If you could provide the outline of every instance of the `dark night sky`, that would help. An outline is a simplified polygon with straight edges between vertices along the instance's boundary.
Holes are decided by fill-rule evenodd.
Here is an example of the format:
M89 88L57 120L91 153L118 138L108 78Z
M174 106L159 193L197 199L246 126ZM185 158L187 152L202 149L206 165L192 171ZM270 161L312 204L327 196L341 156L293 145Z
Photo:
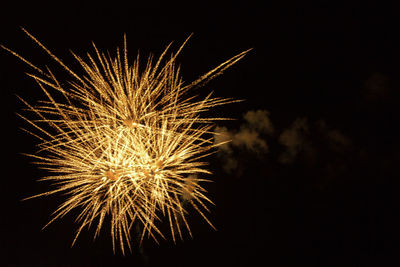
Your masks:
M1 5L0 42L38 65L57 69L57 65L19 29L24 26L70 67L75 63L68 49L82 55L91 50L91 40L101 49L111 51L122 45L123 33L127 33L130 56L135 56L138 49L145 58L151 51L158 55L170 41L176 41L174 49L193 31L194 35L178 59L182 65L184 80L190 81L232 56L248 48L254 48L245 58L200 90L207 92L214 89L216 96L240 98L246 101L216 109L222 115L238 119L220 124L230 132L238 134L249 127L243 115L250 111L268 111L268 117L274 128L273 135L258 131L258 140L267 143L268 149L248 148L242 143L230 146L230 154L219 153L209 159L214 182L206 187L216 204L209 216L219 230L215 231L197 216L190 218L195 238L177 242L163 241L158 245L151 240L145 241L141 253L137 248L131 256L113 255L106 228L97 242L92 242L93 230L85 231L74 248L70 248L75 229L73 213L44 230L40 230L62 199L58 196L20 202L21 198L47 190L49 185L35 182L42 174L21 152L34 152L34 139L18 129L26 124L14 114L24 108L14 94L33 102L44 97L32 79L23 74L30 69L5 51L0 51L0 80L3 98L3 147L4 155L2 225L2 266L164 266L399 266L400 241L399 170L400 151L398 116L400 60L396 8L371 1L347 1L342 6L335 1L298 1L294 4L282 1L243 1L237 2L205 1L181 5L163 3L171 1L144 1L140 4L115 1L87 3L31 1L27 4ZM229 160L235 161L234 171L225 171Z

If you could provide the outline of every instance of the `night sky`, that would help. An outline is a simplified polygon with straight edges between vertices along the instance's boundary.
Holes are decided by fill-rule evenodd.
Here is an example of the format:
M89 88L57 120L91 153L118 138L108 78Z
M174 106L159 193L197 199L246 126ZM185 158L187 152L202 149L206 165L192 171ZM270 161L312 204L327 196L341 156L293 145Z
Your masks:
M140 249L134 241L133 253L123 256L118 250L114 256L108 227L104 227L99 238L93 243L94 229L84 231L75 246L70 248L77 225L73 223L77 212L73 212L42 231L56 207L62 203L63 195L58 195L21 202L22 198L49 190L50 184L36 182L45 172L36 168L23 153L34 153L36 140L19 129L27 124L16 116L24 108L16 94L34 104L45 97L35 82L23 73L31 71L29 67L4 50L0 51L0 82L2 93L3 155L1 241L3 255L0 265L5 266L400 266L400 240L399 174L400 154L398 106L400 99L400 43L396 41L399 34L397 12L394 6L377 4L384 1L347 1L342 6L335 1L239 1L187 1L184 5L172 4L168 1L125 1L102 1L87 3L31 1L25 4L1 4L0 29L0 43L19 53L39 67L49 66L61 79L69 77L51 58L27 37L19 27L24 27L74 70L81 71L68 50L84 56L88 52L93 52L92 41L102 50L114 52L117 46L121 46L126 32L131 59L139 50L144 60L151 52L159 56L169 42L174 41L173 52L192 33L192 37L176 61L181 64L184 81L189 82L241 51L254 48L247 56L197 92L200 96L212 90L218 97L231 97L245 101L220 107L204 115L232 117L234 121L218 123L218 129L230 135L233 141L208 158L213 182L205 185L216 206L211 208L210 220L217 226L215 232L195 211L189 219L193 232L193 240L186 234L184 241L160 240L159 246L152 240L145 240Z

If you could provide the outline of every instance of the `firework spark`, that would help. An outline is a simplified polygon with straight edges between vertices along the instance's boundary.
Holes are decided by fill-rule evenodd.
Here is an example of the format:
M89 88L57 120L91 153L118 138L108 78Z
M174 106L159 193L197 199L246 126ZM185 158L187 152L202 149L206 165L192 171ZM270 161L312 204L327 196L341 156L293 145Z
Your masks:
M150 56L143 71L139 72L139 55L132 63L128 61L126 38L122 52L117 48L115 58L100 52L94 44L94 55L87 54L87 60L72 53L84 72L83 76L76 74L32 35L23 29L27 35L71 75L71 81L61 83L49 68L41 69L10 49L3 47L34 69L35 73L27 74L34 79L48 98L35 106L21 99L28 109L35 114L36 120L18 115L34 128L28 132L40 140L38 153L29 154L40 167L48 171L49 175L40 179L52 182L57 188L26 199L63 192L67 197L54 213L53 217L47 225L76 208L81 209L76 221L80 224L72 245L83 229L97 223L95 237L99 234L105 218L110 217L113 246L115 252L116 241L124 254L126 243L130 250L130 229L135 222L142 225L141 241L145 236L155 238L164 236L156 224L163 218L168 219L172 238L175 242L176 236L182 237L182 227L192 234L187 220L187 212L181 203L189 202L210 225L214 227L205 214L207 203L212 203L200 183L206 180L197 178L201 174L211 174L205 167L204 157L213 152L212 123L223 118L201 118L200 113L218 105L236 102L231 99L214 98L211 94L200 100L188 95L188 91L204 84L244 57L248 50L233 57L189 84L185 84L182 80L179 67L175 64L176 58L189 38L181 46L176 53L165 60L170 44L156 61Z

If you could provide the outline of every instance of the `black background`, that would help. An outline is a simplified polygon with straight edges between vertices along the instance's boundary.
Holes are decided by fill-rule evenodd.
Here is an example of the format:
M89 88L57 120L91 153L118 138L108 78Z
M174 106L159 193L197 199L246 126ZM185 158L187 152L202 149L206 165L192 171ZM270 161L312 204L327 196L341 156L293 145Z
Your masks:
M35 182L43 174L20 152L31 153L35 150L33 138L17 128L26 125L15 115L24 107L14 95L19 95L33 103L45 97L32 79L23 74L30 68L5 51L0 52L0 81L2 101L3 162L2 183L2 236L3 266L267 266L397 266L400 251L399 238L399 155L398 126L399 50L396 8L384 1L346 1L345 5L334 1L228 1L187 1L183 5L166 1L107 1L89 2L55 1L49 2L31 1L27 3L1 4L0 43L19 53L40 67L47 65L63 72L46 54L25 35L19 27L23 26L40 40L69 66L76 66L69 49L81 55L92 51L91 40L99 49L113 51L118 46L122 46L123 34L127 34L130 56L134 57L139 49L143 59L151 52L158 56L170 41L175 41L174 49L190 34L195 33L178 59L185 80L190 81L232 56L248 48L254 48L245 58L200 91L214 90L217 96L239 98L247 101L217 109L220 114L239 119L248 110L267 109L276 128L286 128L295 118L305 116L311 120L323 119L346 134L352 140L353 148L349 154L341 155L346 162L344 170L327 173L322 165L337 160L328 154L321 154L321 164L309 166L300 162L284 167L278 162L279 146L271 141L271 153L262 157L243 152L236 155L244 167L239 177L224 173L217 158L210 157L210 169L215 174L210 178L216 182L206 186L216 205L209 216L219 230L214 232L200 217L190 218L194 236L173 244L172 240L162 241L158 245L147 239L140 250L135 244L132 254L124 256L119 252L113 255L109 234L105 228L99 239L92 243L93 231L85 231L74 247L70 248L76 226L73 213L40 231L62 199L61 195L21 202L21 198L45 191L49 185ZM363 92L365 81L375 73L385 75L389 93L378 99L366 102ZM238 127L238 122L224 123L229 127Z

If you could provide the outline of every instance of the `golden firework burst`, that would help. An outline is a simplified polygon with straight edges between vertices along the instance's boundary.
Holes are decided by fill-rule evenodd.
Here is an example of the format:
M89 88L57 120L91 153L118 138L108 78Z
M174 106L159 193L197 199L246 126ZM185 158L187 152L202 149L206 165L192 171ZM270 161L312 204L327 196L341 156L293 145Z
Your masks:
M3 47L34 69L35 73L27 74L34 79L48 98L34 106L21 99L36 118L31 119L18 115L34 128L28 132L40 139L39 152L29 155L37 160L40 167L48 170L49 175L40 179L52 182L57 188L26 199L63 192L68 196L55 212L53 217L47 225L76 208L81 209L77 219L80 224L72 245L83 229L97 223L95 237L99 234L105 218L111 217L111 231L114 253L117 241L124 254L126 243L130 250L130 230L133 224L138 223L142 225L141 241L146 235L156 240L157 236L165 237L156 224L163 218L167 218L174 243L177 235L182 239L182 227L192 234L187 220L187 213L182 203L189 202L210 225L214 227L204 214L208 209L206 203L212 203L200 183L206 180L198 178L200 174L209 174L202 159L212 152L212 123L222 118L201 118L200 113L216 106L233 102L234 100L208 96L200 100L188 94L189 90L204 84L244 57L248 50L231 58L189 84L184 83L175 62L178 55L189 38L166 60L170 44L155 62L150 56L143 71L139 72L139 55L131 64L128 60L126 37L122 51L117 48L115 58L100 52L93 43L94 55L87 54L87 60L72 53L85 73L80 76L66 65L33 36L23 29L27 35L71 75L71 81L61 83L49 68L41 69L10 49Z

